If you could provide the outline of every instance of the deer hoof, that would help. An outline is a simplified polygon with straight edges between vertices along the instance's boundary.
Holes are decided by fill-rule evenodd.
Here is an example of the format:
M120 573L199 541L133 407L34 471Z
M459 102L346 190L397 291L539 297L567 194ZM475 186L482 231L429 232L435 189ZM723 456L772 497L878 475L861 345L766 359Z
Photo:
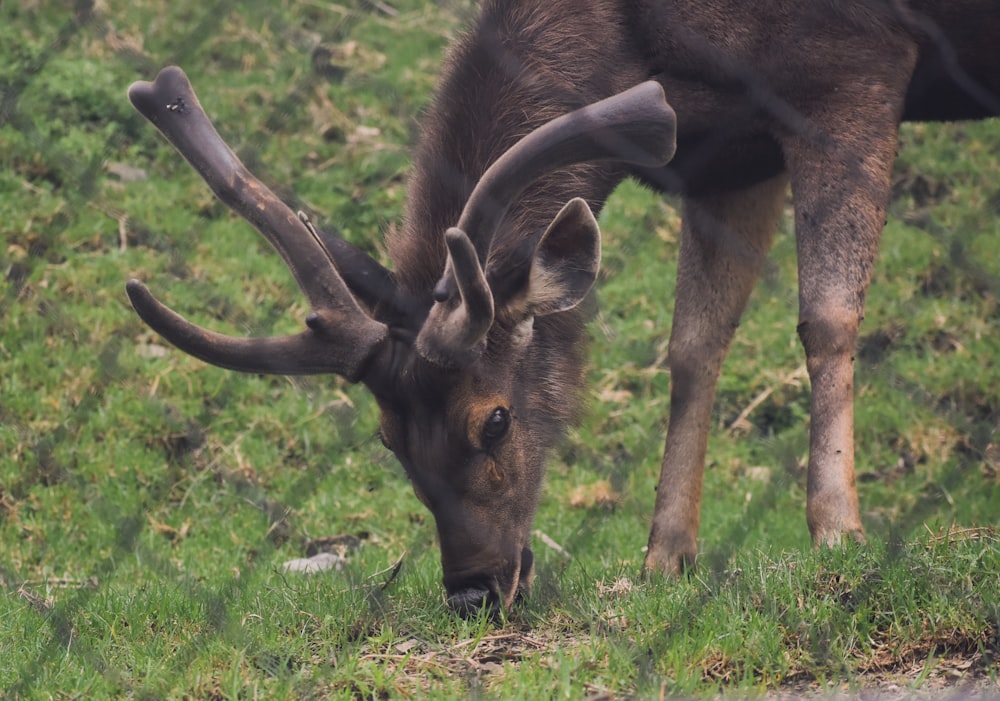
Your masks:
M845 543L849 543L863 544L867 542L864 532L861 528L849 528L843 529L836 528L832 529L815 529L813 533L813 542L815 547L837 547Z
M672 528L656 528L655 524L650 536L643 569L647 576L659 574L668 578L677 577L694 569L698 551L697 542L695 532Z
M643 570L647 577L657 574L667 578L677 578L695 569L697 551L693 550L689 552L660 552L650 549L645 559Z

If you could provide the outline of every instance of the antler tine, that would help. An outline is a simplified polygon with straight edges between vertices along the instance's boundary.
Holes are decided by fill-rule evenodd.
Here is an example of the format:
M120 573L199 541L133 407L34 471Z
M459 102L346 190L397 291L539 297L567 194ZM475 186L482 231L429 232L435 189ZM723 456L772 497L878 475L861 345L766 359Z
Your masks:
M329 340L326 336L313 330L314 314L307 319L311 328L296 335L269 337L247 338L229 336L205 329L187 320L157 300L144 284L134 279L126 283L126 290L135 310L148 325L186 353L219 367L253 373L294 375L336 373L353 382L358 380L364 366L356 363L345 362L342 355L330 353Z
M444 354L442 348L449 343L454 357L459 358L479 344L492 322L492 304L489 317L471 320L472 313L464 305L455 303L455 294L462 287L460 279L476 277L487 260L494 234L510 206L531 183L543 174L577 163L598 160L613 160L651 167L666 164L673 156L676 145L676 116L666 101L662 86L654 81L647 81L628 90L552 120L528 134L497 159L482 176L466 203L456 228L475 241L476 256L470 260L449 255L444 274L434 290L435 303L420 335L421 339L433 338L434 342L418 343L418 347L437 349L436 359ZM470 338L466 327L483 328L479 338ZM464 319L462 324L448 320L452 316ZM469 271L457 269L462 264L470 266ZM445 341L449 333L454 333L450 341Z
M132 280L128 286L129 297L144 320L179 348L216 365L251 372L311 373L334 372L355 380L371 351L388 334L385 325L371 318L362 310L338 271L330 253L314 229L305 225L275 194L249 172L220 137L200 105L188 78L179 67L165 67L153 82L137 81L127 91L133 106L157 127L202 177L221 201L254 226L276 248L314 309L307 321L310 329L301 335L267 339L234 339L196 327L155 300L142 284ZM321 361L307 358L307 351L331 356L330 344L334 342L337 358ZM287 362L278 363L270 356L287 352Z
M457 226L475 239L480 261L485 262L495 232L509 207L530 184L543 174L577 163L600 160L614 160L649 167L664 165L672 159L676 146L676 116L666 101L662 86L654 81L646 81L630 89L557 118L534 130L501 155L483 174L466 203Z
M465 232L457 228L451 228L446 231L445 240L448 250L448 264L455 274L460 300L453 309L445 303L435 304L417 339L417 349L421 356L440 365L462 364L468 351L473 352L487 333L494 319L494 308L492 295L474 246Z

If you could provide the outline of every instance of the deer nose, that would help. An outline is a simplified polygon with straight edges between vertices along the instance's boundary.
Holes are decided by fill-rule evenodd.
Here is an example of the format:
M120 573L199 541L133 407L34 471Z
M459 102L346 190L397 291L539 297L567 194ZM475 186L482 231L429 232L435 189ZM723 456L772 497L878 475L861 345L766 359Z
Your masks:
M487 586L480 584L472 584L459 589L450 594L447 599L448 606L462 617L467 619L477 616L480 612L485 610L490 618L495 618L499 616L501 607L499 595Z

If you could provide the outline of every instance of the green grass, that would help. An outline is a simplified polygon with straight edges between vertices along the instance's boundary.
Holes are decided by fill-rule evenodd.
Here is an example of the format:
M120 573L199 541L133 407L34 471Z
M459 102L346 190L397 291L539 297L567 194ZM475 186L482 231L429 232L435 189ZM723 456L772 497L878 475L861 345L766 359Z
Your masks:
M380 233L399 219L417 118L432 92L443 48L472 11L472 3L399 0L394 18L358 3L107 2L72 12L48 2L0 4L0 464L0 686L10 698L301 698L683 696L863 688L893 683L932 689L970 681L995 690L1000 629L1000 439L1000 256L1000 123L905 127L890 219L871 290L856 374L859 485L870 547L814 552L803 521L808 394L796 332L794 239L786 220L725 367L709 454L698 573L684 582L644 581L639 575L662 446L669 376L662 366L671 317L678 223L676 204L626 183L601 215L605 246L600 315L592 326L591 400L585 419L553 457L536 527L537 583L532 598L502 623L458 620L444 608L433 522L375 436L376 408L366 393L335 378L254 378L212 368L171 349L136 318L124 296L123 281L137 276L196 322L236 334L281 334L297 328L308 309L278 258L252 230L218 204L193 172L128 105L124 89L170 62L184 66L224 136L259 175L318 222L381 257ZM313 577L281 574L281 563L301 556L310 539L347 533L363 540L341 571Z

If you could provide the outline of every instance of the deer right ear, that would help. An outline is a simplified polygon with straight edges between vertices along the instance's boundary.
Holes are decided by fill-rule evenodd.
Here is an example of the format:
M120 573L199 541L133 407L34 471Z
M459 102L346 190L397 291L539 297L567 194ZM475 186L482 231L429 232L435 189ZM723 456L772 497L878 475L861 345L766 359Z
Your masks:
M541 316L571 309L584 299L594 284L600 267L601 249L599 226L587 203L582 198L575 198L567 203L551 222L539 243L533 256L527 300L531 314Z

